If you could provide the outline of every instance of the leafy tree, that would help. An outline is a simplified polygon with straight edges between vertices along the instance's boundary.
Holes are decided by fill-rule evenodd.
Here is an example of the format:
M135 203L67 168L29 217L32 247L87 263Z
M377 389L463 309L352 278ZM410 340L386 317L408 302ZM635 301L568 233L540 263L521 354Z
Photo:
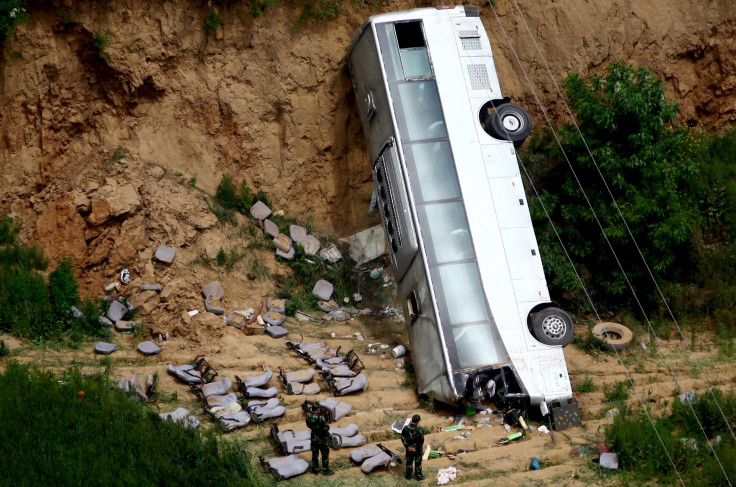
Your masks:
M69 310L72 306L76 306L79 302L78 288L71 260L70 258L59 257L58 262L58 266L49 276L49 290L52 303L57 310Z
M609 241L639 297L654 296L653 286L639 255L640 249L648 265L660 279L675 279L687 277L692 256L692 235L701 223L697 200L690 189L691 180L700 168L697 162L687 156L688 131L674 123L678 105L666 100L663 84L645 67L636 67L618 61L609 65L604 76L595 74L584 80L575 72L562 82L583 137L572 124L558 129L563 151L555 146L549 147L553 157L542 184L542 199L585 283L597 303L612 305L626 301L630 293L624 276L609 249ZM549 226L539 221L536 226L543 257L553 285L573 298L581 298L580 288ZM532 212L536 220L546 219L537 200L533 201ZM631 240L629 229L636 239L638 250ZM618 208L611 201L609 190L616 200ZM567 166L567 160L575 171L574 176Z

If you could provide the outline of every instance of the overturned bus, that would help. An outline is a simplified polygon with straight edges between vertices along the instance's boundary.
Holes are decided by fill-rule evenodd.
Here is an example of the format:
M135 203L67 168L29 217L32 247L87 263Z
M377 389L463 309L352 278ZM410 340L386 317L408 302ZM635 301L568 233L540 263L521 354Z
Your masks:
M570 316L551 302L514 150L531 133L531 119L525 111L502 96L494 64L490 43L475 7L460 6L452 8L426 8L374 16L366 21L351 44L348 61L356 100L372 163L374 183L387 241L392 268L402 299L419 393L449 404L476 404L488 397L508 407L526 408L571 401L572 392L562 347L571 341L575 328Z

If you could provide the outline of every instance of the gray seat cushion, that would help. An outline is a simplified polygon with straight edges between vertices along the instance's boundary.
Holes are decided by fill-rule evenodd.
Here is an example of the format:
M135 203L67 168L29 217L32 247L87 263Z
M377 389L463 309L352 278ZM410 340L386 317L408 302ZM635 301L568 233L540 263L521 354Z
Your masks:
M188 428L195 429L200 425L200 421L195 417L191 415L187 409L181 407L170 413L160 413L159 415L162 419L171 421L181 423L183 427Z
M273 376L273 371L269 370L262 375L248 378L244 381L246 388L253 387L261 387L267 384Z
M232 382L229 378L225 377L223 379L206 384L201 387L203 395L206 397L213 395L224 395L230 390L232 386Z
M286 410L287 409L283 406L279 406L281 405L272 408L262 407L253 408L250 412L251 417L254 422L259 423L264 421L268 419L279 417L285 414Z
M278 393L278 389L274 387L269 388L265 389L254 387L247 387L247 393L248 397L259 398L271 398L275 397Z
M224 415L219 418L223 426L227 431L231 431L238 428L242 427L246 425L250 422L251 418L247 411L241 411L225 415Z
M161 348L154 343L150 341L143 341L138 346L138 351L145 355L155 355L161 352Z
M238 396L234 393L229 393L224 395L211 395L206 398L207 403L211 407L219 407L226 406L230 404L238 401Z
M285 336L288 335L288 330L280 326L275 326L271 325L273 326L268 326L265 330L265 332L274 338L280 338Z
M201 373L195 369L194 365L188 364L177 366L171 365L173 364L168 364L168 372L172 375L187 383L191 383L196 384L202 383Z
M374 444L370 446L356 449L351 452L350 457L352 461L359 464L363 462L365 459L384 453L382 449Z
M362 472L366 474L372 472L376 468L383 466L388 466L392 459L393 458L383 451L380 453L369 458L363 461L360 468Z
M284 457L277 457L267 461L268 465L272 468L282 477L286 479L303 474L309 467L309 463L302 458L296 455L291 455Z
M354 392L358 392L364 390L367 384L367 377L362 373L357 376L353 378L341 378L336 380L336 387L338 391L339 395L346 395Z
M116 345L110 343L104 342L99 342L95 344L94 349L96 353L106 355L113 353L117 349Z

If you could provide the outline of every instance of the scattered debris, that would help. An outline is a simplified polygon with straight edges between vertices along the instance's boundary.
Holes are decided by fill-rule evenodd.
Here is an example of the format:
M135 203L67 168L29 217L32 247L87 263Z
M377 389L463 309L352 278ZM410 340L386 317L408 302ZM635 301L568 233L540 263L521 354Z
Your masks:
M406 349L403 345L399 345L392 349L391 354L394 358L399 358L403 357L406 353Z
M128 269L124 269L120 272L119 276L120 282L126 285L130 283L131 275L129 270Z
M600 455L599 463L601 467L608 469L617 470L619 465L619 461L617 453L612 452L605 452Z
M162 290L162 286L159 284L155 283L153 284L144 284L140 286L141 291L154 291L160 294Z
M384 230L382 225L376 225L376 226L341 239L339 241L348 245L350 257L355 261L357 265L362 265L375 259L386 253L386 240Z
M540 470L541 468L539 461L537 457L532 457L531 462L530 469L533 470Z
M176 254L176 249L168 246L159 246L155 252L154 258L158 261L167 264L171 264Z
M523 433L521 432L516 432L503 438L497 442L500 445L505 445L512 441L516 440L523 437Z
M172 412L166 413L160 413L159 416L164 420L172 420L170 421L181 423L184 428L191 429L196 429L200 425L200 421L194 416L190 414L188 410L181 407Z
M437 485L444 485L456 479L457 475L457 469L452 466L439 470L437 474Z
M189 316L191 316L192 317L197 315L198 313L199 315L199 310L194 309L196 310L191 310L187 312Z
M341 260L342 256L339 251L335 245L331 245L330 247L325 248L320 251L320 256L328 262L333 264Z

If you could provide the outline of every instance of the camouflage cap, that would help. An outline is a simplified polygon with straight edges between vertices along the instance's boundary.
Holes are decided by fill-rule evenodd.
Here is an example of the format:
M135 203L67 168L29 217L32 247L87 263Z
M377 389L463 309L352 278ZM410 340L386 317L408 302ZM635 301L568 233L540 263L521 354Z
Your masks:
M412 423L416 423L420 422L421 418L420 415L416 414L412 417L411 421Z

